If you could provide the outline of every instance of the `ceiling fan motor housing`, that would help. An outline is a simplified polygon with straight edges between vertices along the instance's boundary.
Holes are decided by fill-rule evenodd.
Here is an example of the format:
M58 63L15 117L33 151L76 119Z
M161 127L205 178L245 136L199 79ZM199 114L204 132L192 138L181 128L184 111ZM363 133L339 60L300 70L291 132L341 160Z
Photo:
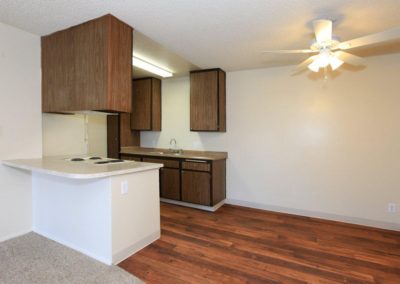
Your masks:
M319 51L323 49L329 49L331 50L338 49L338 45L340 44L339 40L336 38L332 38L332 39L321 42L313 41L313 42L310 47L311 50L315 51Z

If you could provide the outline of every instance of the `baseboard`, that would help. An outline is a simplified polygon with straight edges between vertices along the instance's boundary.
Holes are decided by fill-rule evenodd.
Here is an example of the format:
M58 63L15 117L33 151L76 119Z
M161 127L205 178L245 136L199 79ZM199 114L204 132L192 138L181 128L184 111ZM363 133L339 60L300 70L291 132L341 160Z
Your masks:
M65 246L70 248L81 253L107 265L112 265L112 260L93 254L92 253L73 244L69 242L54 236L54 235L47 233L37 229L38 228L33 228L33 232L34 232L44 237L54 241Z
M118 252L113 254L113 259L112 264L116 265L127 258L160 238L161 234L161 230L157 230L157 231L151 234L144 238L139 242L124 249Z
M303 216L323 219L348 223L378 228L391 230L400 231L400 224L386 222L366 219L354 217L332 214L328 213L296 209L277 206L265 204L257 203L234 199L226 199L225 202L227 204L236 205L246 207L271 211L291 214Z
M160 198L160 201L163 202L178 205L193 208L207 211L214 212L222 206L225 202L225 200L223 200L217 204L213 206L208 206L196 204L180 201L173 200L164 198Z
M7 235L0 238L0 242L7 241L7 240L15 238L29 233L32 232L32 229L28 229L30 230L21 231L17 233Z

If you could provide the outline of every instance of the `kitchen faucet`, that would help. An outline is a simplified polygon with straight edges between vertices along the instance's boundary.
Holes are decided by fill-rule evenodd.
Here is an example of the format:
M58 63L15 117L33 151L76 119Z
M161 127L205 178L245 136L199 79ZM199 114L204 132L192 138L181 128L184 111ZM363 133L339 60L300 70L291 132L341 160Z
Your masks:
M173 143L174 147L173 148L176 149L177 142L175 138L172 138L170 141L170 149L172 149L172 144L173 142L174 144Z
M170 151L173 153L177 154L181 154L183 151L182 149L178 149L177 146L177 142L175 138L172 138L170 141Z

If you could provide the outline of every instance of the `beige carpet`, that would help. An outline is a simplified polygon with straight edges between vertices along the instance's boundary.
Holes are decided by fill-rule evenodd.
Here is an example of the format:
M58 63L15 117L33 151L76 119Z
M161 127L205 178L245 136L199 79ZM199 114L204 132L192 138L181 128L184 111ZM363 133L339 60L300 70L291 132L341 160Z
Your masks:
M0 243L0 284L35 283L118 283L143 283L142 281L116 266L107 266L82 254L34 233L29 234Z

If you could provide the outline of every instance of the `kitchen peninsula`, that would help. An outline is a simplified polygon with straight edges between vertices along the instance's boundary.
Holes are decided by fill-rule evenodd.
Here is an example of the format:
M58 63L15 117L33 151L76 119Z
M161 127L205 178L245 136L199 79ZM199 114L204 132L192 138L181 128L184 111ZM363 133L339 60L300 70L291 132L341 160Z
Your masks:
M160 237L159 186L159 169L163 164L118 160L98 157L80 157L76 158L52 157L52 158L8 160L2 163L8 166L32 172L33 218L33 231L37 233L81 252L106 264L116 264L156 240Z

